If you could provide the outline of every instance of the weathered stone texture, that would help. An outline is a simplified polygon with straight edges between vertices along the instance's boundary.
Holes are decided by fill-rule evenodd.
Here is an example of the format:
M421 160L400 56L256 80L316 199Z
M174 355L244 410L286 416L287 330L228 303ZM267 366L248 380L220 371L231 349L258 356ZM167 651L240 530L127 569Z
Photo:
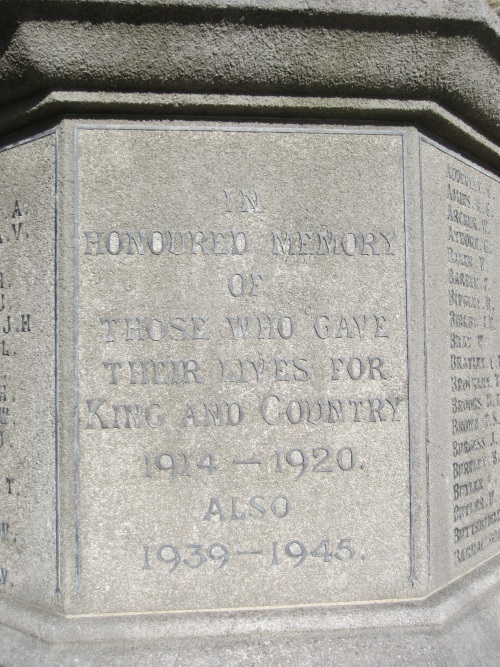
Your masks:
M500 120L499 19L486 2L477 0L418 2L259 0L84 0L3 0L0 33L0 346L0 645L2 664L282 664L495 664L499 650L500 438L499 274Z

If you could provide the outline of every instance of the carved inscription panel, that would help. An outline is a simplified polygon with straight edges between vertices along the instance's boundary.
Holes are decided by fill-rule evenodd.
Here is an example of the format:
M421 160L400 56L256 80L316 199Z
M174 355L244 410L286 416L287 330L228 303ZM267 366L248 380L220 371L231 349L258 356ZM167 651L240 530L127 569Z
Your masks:
M78 517L77 573L84 611L170 610L257 607L405 597L411 592L411 561L403 143L401 134L305 131L227 131L208 127L195 130L79 129L77 142L78 350Z
M56 227L55 182L55 133L0 150L0 593L42 604L53 598L59 586L58 545L58 517L56 505L57 469L55 354L55 231Z
M428 440L430 467L431 549L433 569L443 581L468 570L497 552L500 544L500 428L500 342L498 328L500 293L498 261L498 237L500 186L498 178L428 141L421 141L423 212L425 246L428 413Z

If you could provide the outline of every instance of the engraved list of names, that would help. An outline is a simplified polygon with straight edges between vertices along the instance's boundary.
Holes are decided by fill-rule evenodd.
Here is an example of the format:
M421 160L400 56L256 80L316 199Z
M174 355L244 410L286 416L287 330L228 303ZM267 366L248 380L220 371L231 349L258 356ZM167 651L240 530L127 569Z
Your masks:
M498 271L498 207L500 184L496 177L432 143L422 142L426 280L426 317L428 341L427 371L429 392L428 427L431 467L431 496L440 512L431 523L431 539L440 541L447 558L442 560L447 577L469 569L497 552L500 539L500 494L498 473L500 406L500 343L498 333L499 292Z

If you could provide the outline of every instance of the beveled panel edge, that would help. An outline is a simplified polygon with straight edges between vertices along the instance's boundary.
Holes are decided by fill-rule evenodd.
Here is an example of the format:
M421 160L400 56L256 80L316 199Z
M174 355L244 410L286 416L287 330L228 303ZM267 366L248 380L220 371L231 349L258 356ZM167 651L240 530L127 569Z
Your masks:
M290 122L299 120L325 123L358 124L367 123L408 124L445 140L495 169L500 170L500 147L465 121L434 101L333 97L309 97L179 93L141 93L53 91L43 96L38 96L0 111L0 132L6 136L5 141L15 141L14 133L28 130L37 131L36 125L46 122L57 123L67 118L112 120L155 121L171 119L186 120L202 116L205 120L212 119L251 122L273 121Z

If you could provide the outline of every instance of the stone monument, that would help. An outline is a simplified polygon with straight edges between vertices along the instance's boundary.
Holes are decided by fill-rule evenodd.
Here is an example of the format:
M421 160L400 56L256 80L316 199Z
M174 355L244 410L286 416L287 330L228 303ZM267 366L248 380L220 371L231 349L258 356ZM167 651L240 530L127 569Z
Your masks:
M500 645L499 549L500 545L500 240L499 19L484 0L389 3L282 0L105 0L3 1L0 66L0 360L0 665L253 665L498 664Z

